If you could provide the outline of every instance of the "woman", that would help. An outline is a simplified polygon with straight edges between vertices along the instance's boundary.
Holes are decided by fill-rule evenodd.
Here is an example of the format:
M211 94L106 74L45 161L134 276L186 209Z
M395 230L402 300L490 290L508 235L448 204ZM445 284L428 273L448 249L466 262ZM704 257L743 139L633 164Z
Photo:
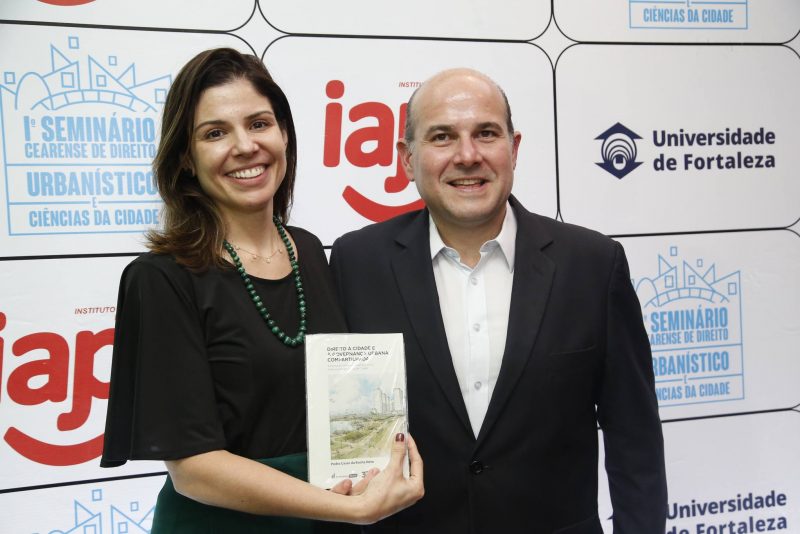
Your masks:
M164 205L163 230L148 233L150 252L133 261L123 272L120 286L109 403L102 466L118 466L130 459L164 459L170 473L157 501L152 532L309 532L336 526L306 519L368 524L412 504L422 496L422 464L412 439L407 440L412 476L402 477L403 435L398 435L389 466L376 476L374 472L353 487L348 481L327 492L301 481L306 471L305 393L303 343L306 333L344 331L345 325L335 297L321 244L315 236L299 228L284 228L292 198L296 164L296 139L288 100L258 59L227 48L197 54L177 75L164 105L161 142L153 166Z

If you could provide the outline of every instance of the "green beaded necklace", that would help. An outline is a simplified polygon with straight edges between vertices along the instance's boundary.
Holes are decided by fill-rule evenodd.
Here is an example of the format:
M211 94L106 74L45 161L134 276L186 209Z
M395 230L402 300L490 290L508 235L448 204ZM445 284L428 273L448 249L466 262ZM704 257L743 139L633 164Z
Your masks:
M299 331L295 337L289 336L281 330L269 313L256 291L250 278L246 272L235 249L227 240L223 240L223 245L230 256L257 310L267 324L273 334L287 346L295 347L303 343L307 329L306 312L306 304L304 298L304 291L298 264L293 248L284 228L277 217L273 215L273 221L280 236L285 246L293 273L297 295L299 316L300 320Z

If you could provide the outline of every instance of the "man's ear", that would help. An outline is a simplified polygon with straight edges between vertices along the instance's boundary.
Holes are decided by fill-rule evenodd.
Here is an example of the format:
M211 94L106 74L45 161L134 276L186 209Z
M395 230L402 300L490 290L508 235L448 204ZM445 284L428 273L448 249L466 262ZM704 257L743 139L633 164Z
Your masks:
M522 138L521 133L516 130L513 135L512 155L513 161L513 167L511 168L516 168L517 159L519 146Z
M409 181L414 181L413 168L411 164L412 148L403 137L396 142L396 147L401 164Z

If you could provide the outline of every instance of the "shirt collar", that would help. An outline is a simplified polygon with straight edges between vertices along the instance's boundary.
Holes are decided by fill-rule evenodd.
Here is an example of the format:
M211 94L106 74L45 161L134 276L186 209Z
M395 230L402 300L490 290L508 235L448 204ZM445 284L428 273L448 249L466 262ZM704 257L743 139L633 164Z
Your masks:
M515 245L517 229L517 220L514 211L508 202L506 202L506 210L502 226L498 235L493 239L486 242L481 248L483 249L489 244L496 243L502 252L507 264L509 271L513 273L515 256ZM439 254L447 250L452 250L443 241L440 235L433 219L429 213L429 237L431 258L432 260Z

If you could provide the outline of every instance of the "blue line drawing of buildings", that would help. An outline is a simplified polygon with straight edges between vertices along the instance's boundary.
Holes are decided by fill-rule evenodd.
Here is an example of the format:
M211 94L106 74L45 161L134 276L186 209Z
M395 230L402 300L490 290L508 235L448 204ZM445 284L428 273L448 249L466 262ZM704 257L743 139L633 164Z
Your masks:
M112 504L108 506L109 512L107 516L110 521L110 529L104 529L104 512L93 511L89 505L85 505L76 498L73 502L73 526L48 530L46 534L102 534L107 531L113 534L138 534L150 532L153 518L154 505L144 512L139 519L135 519L133 515L141 512L139 501L131 501L127 507L131 512L126 513L119 507ZM96 503L103 503L103 491L99 489L93 489L91 500Z
M30 71L19 76L11 72L4 73L5 85L0 85L0 92L6 91L13 95L13 110L57 110L65 107L96 103L117 106L135 112L156 112L163 103L172 80L171 73L141 82L137 81L136 64L131 63L117 75L111 70L118 65L117 56L109 56L107 60L108 66L104 66L95 56L87 55L83 64L80 60L72 59L55 45L50 44L50 71L42 73ZM72 43L77 38L70 38ZM9 87L16 85L16 90Z
M703 268L703 259L697 259L696 269L684 260L679 271L678 267L669 263L663 256L658 255L658 275L654 278L642 278L636 286L636 292L644 309L652 306L659 307L680 299L700 299L717 304L730 304L732 299L739 295L740 277L740 272L736 271L717 279L715 264L713 264L701 273L698 269Z

